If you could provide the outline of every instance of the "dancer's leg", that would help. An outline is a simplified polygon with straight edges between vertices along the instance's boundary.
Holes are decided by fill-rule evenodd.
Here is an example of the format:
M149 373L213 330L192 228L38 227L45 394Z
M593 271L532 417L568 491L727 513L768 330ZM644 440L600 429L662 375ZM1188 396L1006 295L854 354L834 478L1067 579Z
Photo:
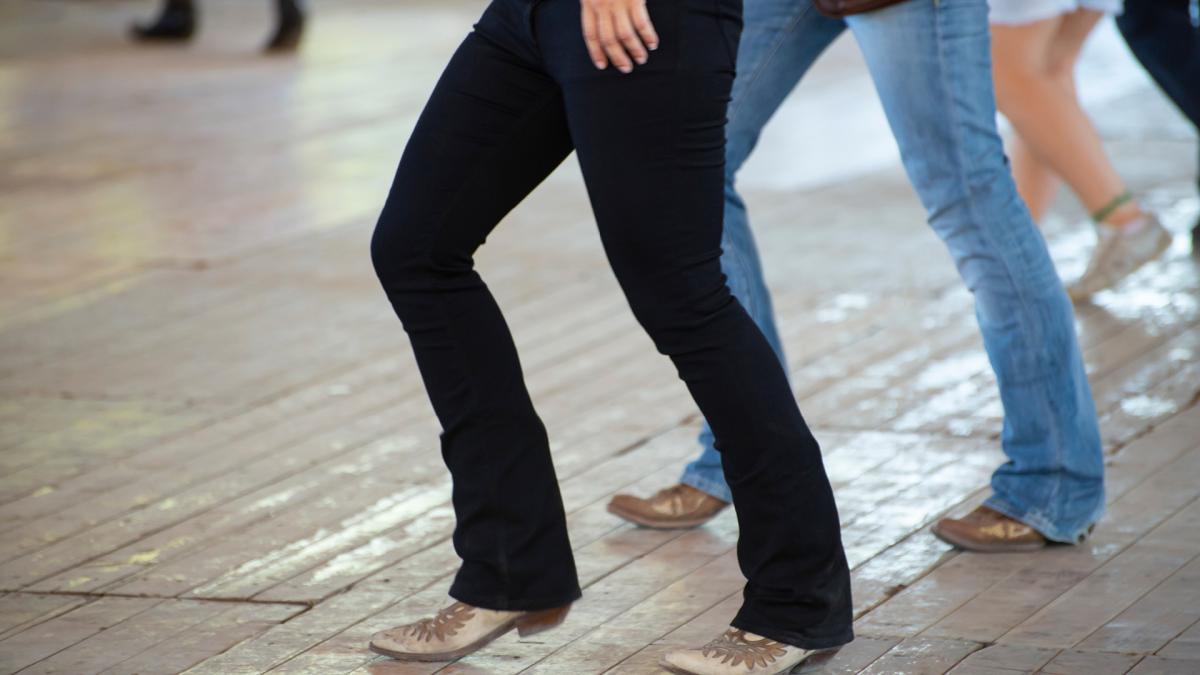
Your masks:
M989 59L986 0L944 0L939 3L910 2L848 20L863 51L902 154L905 167L928 212L931 225L946 244L976 301L976 312L990 361L995 370L1005 411L1002 446L1009 460L994 473L988 505L1033 527L1050 539L1075 543L1100 516L1104 505L1103 463L1096 415L1074 329L1072 310L1041 237L1018 196L1006 165L995 123Z
M995 89L1000 111L1009 119L1028 148L1067 183L1089 212L1097 212L1127 190L1105 153L1099 136L1074 93L1064 80L1071 77L1071 69L1086 36L1103 15L1092 10L1079 10L1069 14L1022 25L995 24L992 28ZM1140 212L1135 202L1127 202L1105 218L1105 222L1119 226L1136 218Z
M1058 191L1060 180L1054 169L1039 156L1035 149L1017 133L1013 141L1010 154L1012 173L1019 192L1026 204L1035 222L1040 222L1049 208ZM1077 21L1052 19L1045 23L1058 25L1059 29L1057 36L1049 40L1039 61L1048 80L1073 99L1077 99L1074 76L1074 69L1083 42L1091 28Z
M1097 224L1098 241L1085 272L1067 288L1073 300L1085 300L1100 291L1113 286L1170 247L1171 236L1154 215L1143 210L1127 189L1106 155L1099 136L1080 105L1073 83L1073 66L1084 41L1102 15L1095 10L1081 9L1052 18L1021 24L993 23L994 82L1000 108L1013 124L1024 143L1040 161L1054 170L1071 188ZM1021 192L1034 195L1037 190L1026 186ZM1030 172L1018 170L1017 178L1025 177Z
M648 63L628 75L594 69L569 28L579 25L579 5L572 0L547 0L535 9L534 33L548 67L563 89L569 123L607 254L633 310L661 352L670 356L683 380L714 429L739 519L738 558L747 580L744 603L733 626L803 648L835 647L852 639L849 578L833 496L816 443L799 412L779 360L754 322L730 294L720 269L725 120L740 26L739 0L654 0L648 4L662 43Z
M1035 222L1040 222L1047 212L1058 192L1060 185L1060 180L1051 167L1044 162L1018 134L1013 138L1009 152L1012 173L1020 195L1027 206Z
M453 499L457 521L453 544L463 560L450 595L473 606L497 610L535 610L565 605L580 594L546 434L527 393L512 338L490 292L473 268L472 255L498 221L572 151L559 90L519 37L521 17L513 9L518 3L495 3L451 60L416 127L406 149L372 243L373 260L388 297L408 332L431 402L443 427L442 452L453 479Z

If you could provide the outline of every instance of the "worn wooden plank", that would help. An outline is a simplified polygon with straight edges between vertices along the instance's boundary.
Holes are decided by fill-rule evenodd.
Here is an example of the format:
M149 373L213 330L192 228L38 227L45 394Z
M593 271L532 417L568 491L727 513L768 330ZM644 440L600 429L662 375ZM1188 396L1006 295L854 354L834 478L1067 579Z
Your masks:
M1086 650L1134 653L1155 653L1200 619L1200 560L1194 559L1080 643L1077 648ZM1190 510L1194 513L1199 510L1194 506Z
M869 675L881 675L889 673L912 673L916 675L937 674L948 672L972 653L982 648L982 644L966 641L917 637L905 639L860 672Z
M1122 675L1127 672L1144 657L1143 656L1097 652L1085 652L1074 650L1065 650L1043 667L1041 672L1053 675Z
M1147 656L1139 662L1133 669L1129 671L1130 675L1194 675L1200 663L1194 660L1182 660L1170 659L1157 656Z
M11 635L0 641L0 662L8 672L14 672L33 665L128 619L153 608L163 601L155 599L125 598L99 598L52 619Z
M133 656L103 671L102 675L134 674L139 675L172 675L183 671L214 654L218 654L241 642L282 623L305 611L306 607L294 605L259 603L219 603L225 606L221 611L197 624L176 633Z
M1114 557L1036 613L1006 633L1000 640L1006 643L1065 648L1074 646L1200 554L1200 521L1192 510L1183 510L1166 520L1149 535ZM1196 450L1179 462L1168 467L1180 473L1170 477L1177 481L1188 481L1200 471L1200 450ZM1165 487L1151 480L1151 484L1173 492L1177 498L1183 496L1200 497L1200 485L1195 486L1190 492L1179 483Z
M193 601L164 601L107 629L100 633L66 648L50 657L27 668L25 672L32 674L65 673L96 673L106 670L182 633L198 630L227 608L219 603L204 603Z
M71 610L87 601L87 599L79 596L59 596L23 593L11 593L0 596L0 641L13 633L21 631L35 624Z
M304 450L316 453L316 459L333 454L333 461L339 461L338 454L343 444L352 448L363 441L344 440L348 435L352 439L357 426L364 440L376 439L394 424L395 411L386 407L369 417L360 417L350 426L343 424L330 433L334 438L311 437L302 445L290 447L286 462L280 462L269 455L237 472L234 481L224 480L214 484L219 491L215 494L207 483L192 491L201 508L219 499L218 495L230 495L231 491L252 486L255 481L268 480L290 466L303 466ZM180 512L191 497L185 492L172 498L177 506L171 509L152 510L140 513L135 518L150 518L141 529L148 529L165 520L179 522ZM40 551L31 557L40 561L57 550L64 550L66 555L71 555L70 542ZM132 526L126 519L113 532L113 536L128 538ZM413 399L410 405L411 414L425 414L423 409L427 404ZM416 437L411 433L401 438L411 448L416 441ZM88 532L89 542L101 541L95 529ZM232 448L228 451L231 462L237 460ZM21 569L28 569L28 562L21 561ZM291 425L290 436L295 437L295 426ZM103 565L116 564L110 561ZM94 550L94 542L89 550Z
M1168 658L1176 658L1200 660L1200 620L1179 634L1157 652L1161 655Z
M990 645L970 654L949 672L958 675L981 675L988 673L1036 672L1058 655L1060 650L1008 645Z

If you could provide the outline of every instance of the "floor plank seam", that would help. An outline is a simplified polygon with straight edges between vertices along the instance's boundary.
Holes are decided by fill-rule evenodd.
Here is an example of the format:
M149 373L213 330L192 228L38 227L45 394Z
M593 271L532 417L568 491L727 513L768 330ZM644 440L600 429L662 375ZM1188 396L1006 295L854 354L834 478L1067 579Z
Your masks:
M262 600L251 597L220 597L174 596L147 594L114 593L89 591L31 590L18 589L12 590L0 591L33 595L56 597L76 597L92 599L111 598L152 599L167 601L205 602L244 604L277 605L310 608L323 601L310 602L306 601Z

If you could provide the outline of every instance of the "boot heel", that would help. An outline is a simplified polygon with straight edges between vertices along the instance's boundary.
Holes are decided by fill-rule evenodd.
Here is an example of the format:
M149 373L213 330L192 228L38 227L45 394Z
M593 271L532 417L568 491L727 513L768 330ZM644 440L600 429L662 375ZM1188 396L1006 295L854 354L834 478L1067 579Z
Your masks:
M516 628L520 637L527 637L556 627L564 621L570 611L570 604L562 607L529 613L516 620Z

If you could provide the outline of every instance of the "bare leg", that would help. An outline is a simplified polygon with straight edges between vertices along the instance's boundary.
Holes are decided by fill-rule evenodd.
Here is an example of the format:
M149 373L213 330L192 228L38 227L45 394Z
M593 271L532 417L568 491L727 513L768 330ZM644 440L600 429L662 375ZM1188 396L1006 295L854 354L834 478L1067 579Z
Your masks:
M992 29L994 73L998 106L1015 127L1022 143L1034 157L1064 180L1091 213L1101 209L1126 191L1125 185L1105 154L1099 135L1078 102L1073 83L1073 69L1084 41L1103 14L1089 10L1078 10L1070 14L1024 25L994 25ZM1014 169L1019 191L1037 202L1045 190L1043 172L1029 162ZM1110 213L1103 222L1117 227L1136 220L1143 214L1135 202L1128 202Z
M1012 172L1020 195L1027 206L1035 222L1040 222L1058 193L1060 182L1058 177L1018 135L1013 141L1009 149Z

